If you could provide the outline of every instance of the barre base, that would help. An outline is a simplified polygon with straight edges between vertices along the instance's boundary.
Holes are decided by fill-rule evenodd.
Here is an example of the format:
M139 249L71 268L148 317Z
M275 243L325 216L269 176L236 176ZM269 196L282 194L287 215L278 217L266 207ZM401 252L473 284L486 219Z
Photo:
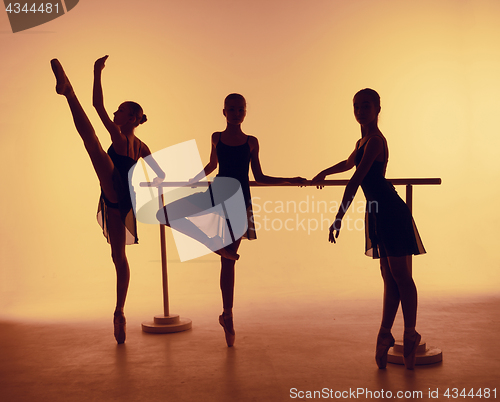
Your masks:
M433 364L438 363L442 361L442 351L434 346L427 346L425 342L421 341L417 349L416 356L416 365L422 365ZM398 340L393 347L389 349L387 360L389 364L390 363L404 365L403 352L403 341Z
M182 319L178 316L180 315L172 314L168 316L160 315L154 316L154 321L144 322L142 324L142 328L143 332L152 333L172 333L184 331L188 330L192 328L192 321L188 318L184 318Z

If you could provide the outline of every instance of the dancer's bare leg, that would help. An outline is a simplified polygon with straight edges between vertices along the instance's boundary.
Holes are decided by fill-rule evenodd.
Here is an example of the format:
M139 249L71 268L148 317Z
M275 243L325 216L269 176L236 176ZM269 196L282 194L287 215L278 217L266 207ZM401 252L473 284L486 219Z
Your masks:
M234 300L235 269L235 260L233 260L221 257L221 265L220 286L222 294L223 306L223 313L219 318L219 322L224 328L227 345L230 347L234 344L235 336L234 325L233 327L232 311ZM225 248L229 248L232 252L236 253L239 247L241 240L241 238Z
M224 312L230 314L232 311L234 300L235 267L235 261L227 258L221 257L221 265L220 286L222 294ZM226 247L227 248L236 253L238 249L241 242L241 238Z
M388 257L391 274L398 286L403 311L404 323L404 353L403 351L404 362L407 369L413 369L416 361L416 351L422 337L415 331L418 299L417 301L417 290L412 277L412 271L410 261L411 256L404 256L402 257Z
M410 256L405 256L401 257L387 257L390 270L393 278L397 285L403 311L404 323L405 328L415 328L417 311L417 291L416 286L412 277L412 271L409 262Z
M405 329L407 325L414 325L411 329L413 335L415 335L416 307L416 288L414 284L409 266L407 257L382 257L380 260L381 273L384 281L384 287L383 310L381 326L377 338L377 345L375 358L379 368L385 368L387 363L387 355L390 347L394 345L395 341L391 331L400 303L403 304L403 311L405 322ZM395 278L393 271L397 274ZM414 336L411 340L415 340Z
M107 209L108 219L108 225L111 249L112 259L116 269L117 279L117 289L116 312L123 312L123 310L127 294L130 276L129 266L125 250L126 246L126 229L121 219L120 213L119 209L109 208Z
M384 284L383 310L381 327L390 330L392 328L400 303L400 295L398 286L392 275L387 258L385 257L380 259L380 266Z
M57 59L52 59L51 65L57 81L56 88L57 93L66 97L74 122L76 128L84 143L86 149L90 157L104 193L107 199L111 202L117 202L117 197L112 182L112 174L114 166L109 156L103 149L95 133L94 129L80 103L61 65Z
M86 149L90 157L105 196L111 203L116 203L118 199L112 183L112 175L114 166L109 156L103 149L88 118L79 101L60 63L55 59L50 62L57 81L56 92L66 97L76 128L84 143ZM125 229L117 209L108 208L108 225L113 261L115 265L117 276L117 300L114 318L115 338L119 344L125 342L125 318L123 314L123 309L128 288L130 272L125 254Z
M119 345L125 341L125 317L123 312L129 284L130 276L130 271L128 262L125 251L126 239L126 229L121 219L120 213L118 209L108 208L107 212L109 236L112 254L112 259L115 266L117 281L116 294L117 296L114 316L115 337Z

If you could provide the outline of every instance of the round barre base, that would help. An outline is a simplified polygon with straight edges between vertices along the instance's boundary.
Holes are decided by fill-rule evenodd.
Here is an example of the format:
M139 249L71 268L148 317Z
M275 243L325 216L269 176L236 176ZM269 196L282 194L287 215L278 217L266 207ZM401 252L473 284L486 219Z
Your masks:
M442 361L442 351L436 347L430 346L428 348L425 342L421 341L417 349L416 356L416 365L424 365L437 363ZM395 341L394 347L390 348L388 353L387 360L390 363L404 365L403 354L403 341Z
M180 319L179 315L173 314L168 316L158 315L154 317L154 321L150 322L142 322L142 328L143 332L152 333L172 333L184 331L188 330L192 328L192 322L189 318Z

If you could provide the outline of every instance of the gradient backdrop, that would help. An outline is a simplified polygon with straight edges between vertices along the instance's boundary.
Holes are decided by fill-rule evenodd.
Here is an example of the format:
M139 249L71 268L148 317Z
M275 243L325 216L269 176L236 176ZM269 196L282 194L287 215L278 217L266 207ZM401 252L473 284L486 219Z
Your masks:
M329 0L181 1L83 0L67 15L30 30L12 34L6 13L0 11L0 161L2 193L0 200L0 316L12 319L64 319L109 316L114 306L114 271L108 246L95 219L99 190L97 178L73 124L66 101L56 94L49 60L59 57L105 148L111 142L91 104L93 60L109 53L103 79L105 103L110 115L123 100L139 101L150 119L135 132L154 151L195 138L204 164L208 162L211 132L224 129L223 98L230 92L241 92L248 100L248 112L243 130L260 138L262 171L267 175L313 177L321 170L348 157L361 133L352 113L352 97L357 90L371 86L382 95L380 126L390 146L389 178L441 177L443 185L414 187L414 216L428 254L414 258L414 273L421 297L498 293L500 278L498 250L499 149L500 63L500 2L496 0L349 1ZM270 303L334 298L355 299L381 297L382 286L377 263L364 256L363 212L349 212L351 231L345 225L337 245L327 243L330 213L317 212L316 201L339 202L344 188L332 187L319 191L313 188L259 188L252 191L261 228L256 242L244 241L240 249L242 259L237 263L236 310L256 299ZM189 316L191 310L206 308L216 317L221 305L218 284L219 260L214 254L180 264L172 238L168 232L171 303L175 312ZM161 311L161 288L158 226L139 225L140 245L127 247L132 275L126 311L149 318ZM287 201L302 207L301 211L286 210ZM355 203L356 209L365 202L360 190ZM349 178L350 172L330 178ZM288 230L280 227L288 219Z

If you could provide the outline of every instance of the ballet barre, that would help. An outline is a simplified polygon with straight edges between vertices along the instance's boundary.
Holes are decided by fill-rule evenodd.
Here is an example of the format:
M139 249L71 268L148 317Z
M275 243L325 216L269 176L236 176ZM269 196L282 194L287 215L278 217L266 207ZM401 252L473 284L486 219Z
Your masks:
M406 203L412 212L413 186L418 185L440 185L442 181L441 178L404 178L400 179L386 179L395 186L402 185L406 185ZM254 181L250 181L249 183L251 187L297 187L320 186L344 186L348 184L349 179L339 179L335 180L324 180L313 184L309 179L300 185L287 183L273 184L265 184ZM210 182L200 182L189 184L186 182L164 182L156 186L151 183L143 182L139 184L142 187L156 187L160 188L169 187L207 187Z
M142 328L144 332L155 333L170 333L188 330L192 327L192 321L186 318L182 319L178 315L170 313L168 291L167 257L165 225L160 225L160 231L161 260L162 272L163 300L163 315L157 315L152 322L142 322ZM406 202L411 212L413 208L413 186L418 185L441 185L441 178L403 178L399 179L386 179L395 186L402 185L406 185ZM163 182L156 185L150 182L141 182L139 187L155 187L158 189L159 209L164 208L164 198L163 189L170 187L189 187L193 188L200 187L206 187L211 183L208 181L201 181L196 183L182 182ZM266 184L250 181L249 183L251 187L286 187L333 186L344 186L348 184L349 179L339 179L335 180L324 180L313 184L309 179L300 184L283 183L277 184ZM399 362L399 355L394 358ZM410 259L410 268L411 266L411 257Z

